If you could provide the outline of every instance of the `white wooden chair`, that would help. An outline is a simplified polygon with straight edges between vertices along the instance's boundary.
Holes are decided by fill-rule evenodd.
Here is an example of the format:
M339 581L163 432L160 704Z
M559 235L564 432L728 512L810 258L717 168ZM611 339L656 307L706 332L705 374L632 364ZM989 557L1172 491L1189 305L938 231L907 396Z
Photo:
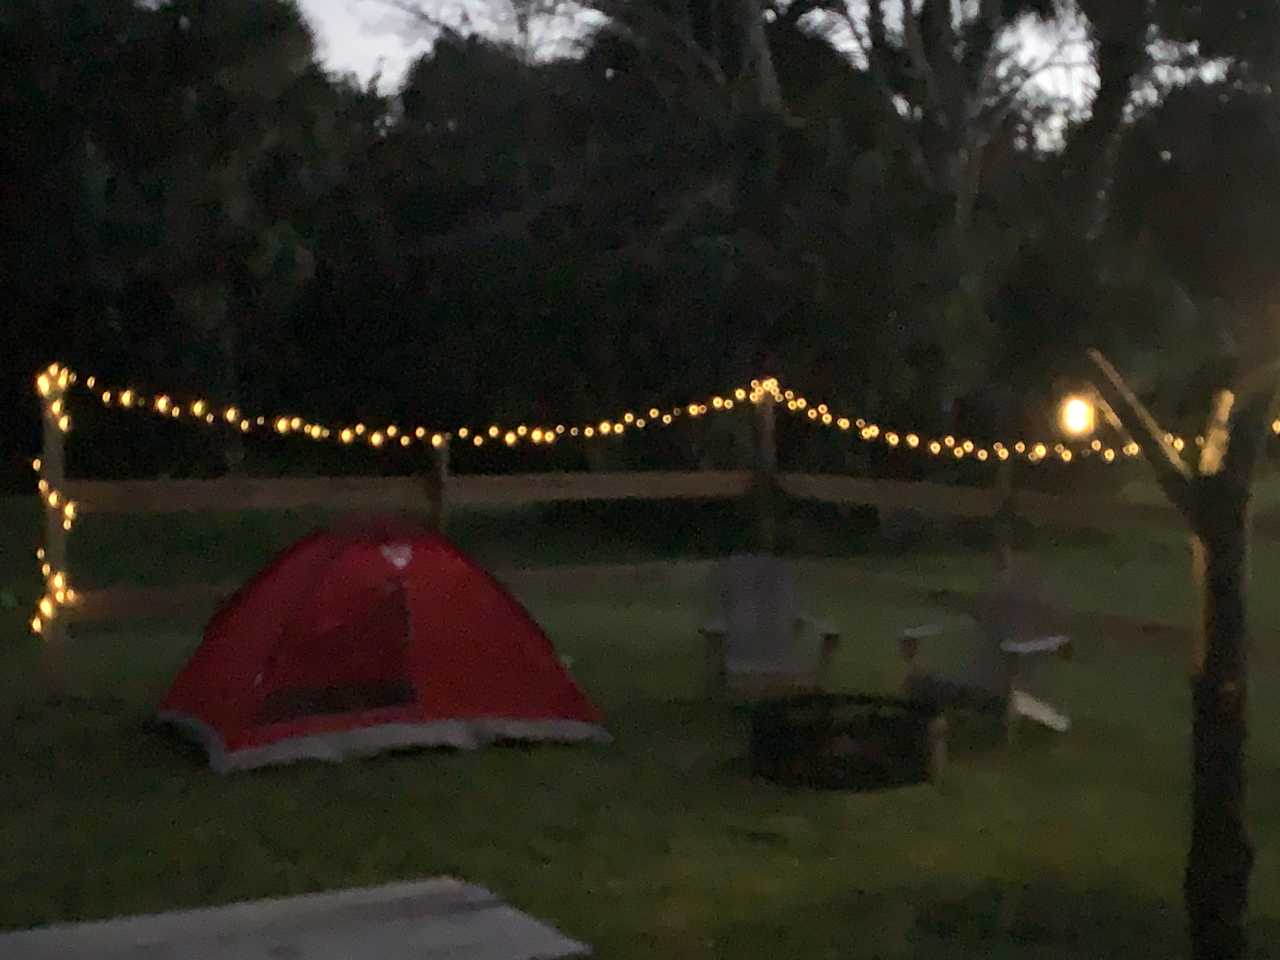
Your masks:
M899 636L900 650L910 669L904 686L906 697L943 706L1003 711L1011 739L1019 721L1026 719L1062 733L1071 729L1071 719L1065 711L1045 700L1040 688L1054 657L1069 658L1072 652L1071 638L1044 630L1045 607L1041 601L1039 583L1025 567L1014 566L1007 569L998 584L978 606L971 624L931 624L905 630ZM929 649L954 644L952 663L941 668L930 666L931 655L919 656L923 640Z
M793 572L788 564L776 556L761 554L734 555L713 570L710 583L713 613L698 631L705 638L709 689L713 692L763 693L817 691L824 685L840 636L833 627L799 612Z

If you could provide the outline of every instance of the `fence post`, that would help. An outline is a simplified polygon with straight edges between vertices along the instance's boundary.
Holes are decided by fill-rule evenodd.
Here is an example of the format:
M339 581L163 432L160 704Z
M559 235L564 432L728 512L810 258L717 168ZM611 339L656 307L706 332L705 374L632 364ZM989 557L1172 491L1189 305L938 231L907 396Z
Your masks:
M450 464L450 436L446 434L440 446L433 446L433 465L428 480L428 493L432 526L439 534L445 531L447 501L447 486Z
M997 569L1001 574L1009 568L1012 558L1014 535L1013 527L1016 517L1013 483L1014 461L1011 457L998 463L994 483L996 509L993 517L994 523L994 541Z
M775 401L770 393L764 392L756 406L755 428L753 500L755 509L757 548L765 552L772 552L777 548L776 488L777 462Z
M53 411L47 397L42 404L42 432L41 475L48 483L50 492L57 491L60 497L65 497L65 436L58 423L59 417ZM44 562L48 564L51 574L45 581L45 594L52 595L52 577L60 573L71 581L67 560L68 533L64 527L64 517L61 498L56 506L50 506L46 495L44 499ZM51 673L60 673L61 648L67 639L65 624L65 610L56 610L54 616L44 618L42 633Z

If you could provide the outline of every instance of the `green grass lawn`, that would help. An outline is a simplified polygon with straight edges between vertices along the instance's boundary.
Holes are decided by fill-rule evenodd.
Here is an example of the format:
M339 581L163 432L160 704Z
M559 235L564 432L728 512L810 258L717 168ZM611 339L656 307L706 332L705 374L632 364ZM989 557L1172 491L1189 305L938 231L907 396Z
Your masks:
M700 695L702 585L677 567L655 580L614 579L586 589L567 578L524 589L520 596L574 662L575 675L608 713L612 747L493 749L474 754L410 753L333 766L309 764L223 777L210 773L198 751L148 722L154 705L196 642L200 621L80 629L71 683L84 700L54 706L40 687L39 647L23 633L36 524L26 503L0 505L10 536L0 539L0 585L19 597L20 607L0 614L0 928L180 907L449 873L488 887L611 958L1082 958L1185 955L1179 887L1187 832L1187 697L1184 650L1079 637L1079 655L1057 673L1058 692L1078 723L1069 736L1027 736L1011 748L986 746L978 728L960 729L943 784L861 794L789 790L753 781L743 773L743 719ZM850 589L846 572L865 568L942 586L977 588L989 568L985 554L942 541L892 553L860 537L817 536L829 523L819 516L795 547L841 558L804 581L808 606L844 628L835 687L887 692L902 680L892 635L937 611L905 609ZM609 527L596 514L563 512L456 518L456 539L490 564L560 563L717 554L735 545L726 524L686 511L659 525L643 512ZM119 524L87 518L72 549L85 583L246 574L315 517ZM1280 664L1274 641L1280 608L1267 582L1280 571L1280 549L1258 550L1249 816L1258 848L1252 907L1254 954L1280 944ZM1053 590L1066 604L1181 622L1191 610L1184 546L1173 537L1121 543L1047 538L1036 553Z

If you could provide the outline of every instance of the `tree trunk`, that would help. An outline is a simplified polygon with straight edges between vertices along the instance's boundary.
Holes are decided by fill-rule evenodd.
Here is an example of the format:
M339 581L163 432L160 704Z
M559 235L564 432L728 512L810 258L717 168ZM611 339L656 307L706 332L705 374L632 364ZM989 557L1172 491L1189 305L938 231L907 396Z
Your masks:
M1236 960L1246 955L1245 923L1253 850L1244 822L1247 665L1246 596L1248 549L1248 490L1224 474L1196 479L1193 541L1196 575L1202 595L1202 619L1192 658L1193 736L1192 835L1185 876L1184 889L1194 960Z
M1243 960L1247 947L1245 923L1254 853L1244 823L1247 668L1246 601L1251 487L1258 462L1263 456L1280 369L1274 360L1240 373L1235 389L1217 391L1206 427L1197 472L1192 473L1154 418L1110 364L1096 349L1089 356L1105 376L1100 383L1109 421L1119 424L1116 408L1126 410L1131 430L1140 437L1159 484L1191 526L1195 576L1202 595L1201 627L1192 650L1192 835L1183 882L1193 960ZM1244 344L1246 357L1270 357L1274 331L1280 323L1280 308L1271 308L1257 343Z

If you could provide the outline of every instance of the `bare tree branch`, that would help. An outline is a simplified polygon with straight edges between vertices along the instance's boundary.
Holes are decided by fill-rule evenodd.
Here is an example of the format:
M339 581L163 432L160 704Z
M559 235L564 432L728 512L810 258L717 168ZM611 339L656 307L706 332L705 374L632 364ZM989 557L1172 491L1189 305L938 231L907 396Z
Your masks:
M868 73L882 96L888 113L900 121L894 125L907 152L913 168L924 184L931 189L936 188L936 179L928 164L920 141L915 131L900 115L897 108L896 99L899 95L886 75L885 64L885 38L883 16L880 0L869 0L869 11L868 34L865 36L861 25L846 3L840 12L867 64Z
M1191 485L1193 474L1152 414L1134 393L1117 370L1099 350L1092 349L1087 352L1091 360L1103 375L1103 381L1097 384L1099 392L1110 408L1109 416L1118 417L1117 407L1128 413L1130 427L1135 427L1136 440L1143 449L1155 473L1157 481L1172 504L1190 519L1193 510Z

